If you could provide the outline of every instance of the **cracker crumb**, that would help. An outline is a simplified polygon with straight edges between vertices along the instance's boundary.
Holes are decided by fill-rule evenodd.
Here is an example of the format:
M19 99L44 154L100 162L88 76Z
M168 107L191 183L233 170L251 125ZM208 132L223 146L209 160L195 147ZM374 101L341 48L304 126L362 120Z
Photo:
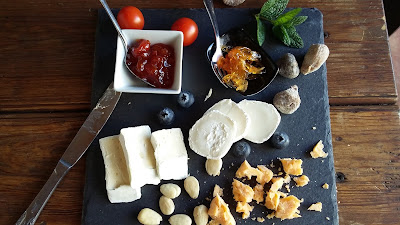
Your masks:
M237 203L236 212L243 213L242 215L242 219L246 219L249 218L250 214L250 213L254 208L255 207L251 206L246 202L239 202Z
M284 178L284 183L289 184L291 180L291 178L287 173Z
M213 193L213 197L216 197L216 195L220 195L218 196L223 197L223 190L220 186L216 184L214 187Z
M329 217L325 217L327 218L325 219L329 221L331 219Z
M296 182L296 186L298 187L302 187L308 184L309 182L309 178L305 175L303 175L299 177L295 177L292 179Z
M326 183L322 185L322 188L327 189L329 189L329 184Z
M131 105L131 102L128 102L128 105Z
M322 203L320 202L318 202L313 204L306 210L312 211L316 211L321 212L322 210Z
M288 193L289 191L290 193L290 187L287 183L287 185L285 185L285 187Z
M272 213L267 215L267 219L271 219L275 217L275 213L274 212ZM274 222L273 225L275 224Z
M318 129L314 126L314 127L311 128L314 130Z
M257 221L261 223L265 221L265 219L261 217L257 217Z
M213 91L211 87L209 90L209 91L204 100L204 102L208 100L211 96Z

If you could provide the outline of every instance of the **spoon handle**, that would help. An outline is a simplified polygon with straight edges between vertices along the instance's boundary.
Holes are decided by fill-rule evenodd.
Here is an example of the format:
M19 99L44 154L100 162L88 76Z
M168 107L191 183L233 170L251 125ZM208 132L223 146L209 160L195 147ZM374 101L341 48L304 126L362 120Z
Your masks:
M203 0L203 2L205 6L211 21L214 31L216 39L216 45L217 47L220 46L220 38L218 25L215 13L214 8L213 0Z
M106 1L107 0L99 0L100 2L103 6L111 20L119 35L122 41L126 51L127 51L127 42L125 37L118 23L113 14Z

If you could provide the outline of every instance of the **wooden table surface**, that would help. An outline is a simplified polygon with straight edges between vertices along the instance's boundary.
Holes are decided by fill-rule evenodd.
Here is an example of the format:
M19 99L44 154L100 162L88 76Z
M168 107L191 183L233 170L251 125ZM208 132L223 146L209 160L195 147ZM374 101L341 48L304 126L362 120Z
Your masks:
M97 0L77 0L71 1L49 0L15 0L0 2L0 224L14 224L39 191L53 170L57 162L89 113L97 10L102 7ZM331 51L327 64L335 167L339 175L337 180L340 224L376 225L400 224L400 127L398 106L394 105L397 98L393 76L382 0L291 0L289 7L317 7L324 15L325 40ZM39 218L37 224L80 224L85 171L83 158L66 176L54 193ZM141 8L203 8L202 0L161 0L145 1L109 0L109 5L115 9L131 4ZM264 0L248 0L239 7L261 7ZM226 7L218 0L215 7Z

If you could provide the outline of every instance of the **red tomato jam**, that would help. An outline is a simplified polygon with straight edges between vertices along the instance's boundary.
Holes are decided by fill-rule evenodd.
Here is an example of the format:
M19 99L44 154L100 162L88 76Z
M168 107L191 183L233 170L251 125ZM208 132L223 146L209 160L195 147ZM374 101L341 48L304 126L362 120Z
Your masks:
M128 66L138 77L147 82L155 87L160 88L171 88L174 81L174 77L175 57L174 50L171 46L160 43L155 44L151 46L149 40L140 39L128 49L128 52L126 60Z

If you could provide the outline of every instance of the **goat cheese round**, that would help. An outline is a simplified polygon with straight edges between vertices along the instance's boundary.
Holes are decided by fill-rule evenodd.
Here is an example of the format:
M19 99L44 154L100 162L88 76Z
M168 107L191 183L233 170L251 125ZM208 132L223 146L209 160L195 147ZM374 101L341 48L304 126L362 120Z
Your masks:
M209 159L219 159L225 156L231 147L236 137L236 133L237 127L235 122L230 118L222 113L214 110L207 113L197 121L189 131L189 145L192 150L198 154Z
M230 99L223 99L217 103L212 106L211 108L206 111L206 113L210 112L214 110L218 111L224 114L230 118L236 123L237 127L234 142L241 140L247 133L248 127L249 119L248 115L244 112L244 110L239 107L235 102Z
M248 133L244 137L245 139L254 143L262 143L268 140L273 134L277 128L280 123L281 117L279 113L275 107L271 104L259 101L247 100L243 100L237 104L240 108L244 110L249 117Z

